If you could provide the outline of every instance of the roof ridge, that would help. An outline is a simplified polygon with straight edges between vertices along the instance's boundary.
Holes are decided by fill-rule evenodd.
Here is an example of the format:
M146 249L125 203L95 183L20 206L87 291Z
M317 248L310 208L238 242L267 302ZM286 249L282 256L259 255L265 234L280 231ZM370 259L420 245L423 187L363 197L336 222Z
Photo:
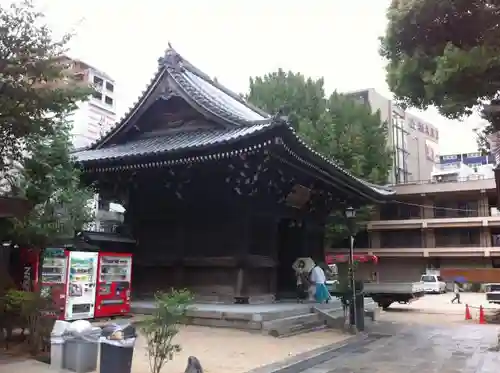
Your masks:
M209 76L201 70L195 66L175 50L169 42L168 47L163 58L160 58L160 61L167 64L177 64L182 63L182 67L185 68L192 73L203 79L232 98L259 114L263 116L271 117L271 115L263 110L257 107L241 97L240 95L223 85L215 81Z
M202 79L214 87L257 114L270 119L272 116L268 113L246 101L240 96L223 85L216 82L207 75L197 68L183 57L168 43L168 47L165 51L163 56L158 59L158 64L157 69L153 76L147 84L145 88L140 94L136 100L114 125L102 136L90 144L88 148L95 148L105 144L111 137L123 128L132 116L134 112L138 110L151 93L156 87L165 72L168 72L168 67L176 70L183 68ZM250 125L255 123L248 123Z

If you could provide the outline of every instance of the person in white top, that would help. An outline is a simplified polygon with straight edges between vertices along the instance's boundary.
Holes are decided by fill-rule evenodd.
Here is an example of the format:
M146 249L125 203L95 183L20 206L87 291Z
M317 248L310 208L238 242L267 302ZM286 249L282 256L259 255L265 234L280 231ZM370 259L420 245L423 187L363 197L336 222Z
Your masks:
M313 295L314 300L319 303L327 302L331 299L328 289L326 285L326 276L324 271L319 264L316 264L312 270L310 276L310 280L311 284L309 292L311 297Z

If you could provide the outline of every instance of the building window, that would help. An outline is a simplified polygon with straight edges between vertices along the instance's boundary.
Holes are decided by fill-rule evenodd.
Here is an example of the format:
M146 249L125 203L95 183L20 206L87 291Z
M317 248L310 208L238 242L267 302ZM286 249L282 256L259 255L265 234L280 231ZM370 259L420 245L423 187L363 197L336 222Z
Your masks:
M381 248L422 248L422 234L420 230L389 231L384 231L384 233L380 235L380 244Z
M446 218L469 217L478 217L478 205L477 201L438 201L435 205L443 208L436 208L434 211L434 218Z
M114 90L114 85L112 83L108 82L106 82L106 89L111 92L115 91Z
M105 96L105 103L112 106L113 104L113 99L111 97L107 96Z
M435 132L435 139L438 140L439 140L439 132L437 129Z
M434 130L431 126L430 131L430 136L434 138L435 137Z
M101 78L97 76L94 76L93 79L93 83L97 86L102 87L104 83L104 80Z
M418 121L417 128L420 132L423 132L423 124L419 122Z
M100 101L102 101L102 93L95 91L92 94L92 96L96 99Z
M441 228L439 229L435 229L435 239L436 247L475 247L480 245L480 230L477 228L473 228L467 229L463 228L459 229L453 229Z
M415 120L411 119L410 119L409 123L409 127L412 129L416 129L416 125Z

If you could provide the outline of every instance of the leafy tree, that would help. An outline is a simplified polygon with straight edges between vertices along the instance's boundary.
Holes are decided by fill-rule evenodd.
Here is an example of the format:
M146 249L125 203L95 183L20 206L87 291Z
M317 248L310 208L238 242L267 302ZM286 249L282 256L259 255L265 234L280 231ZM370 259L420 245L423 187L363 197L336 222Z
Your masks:
M78 101L85 99L91 91L80 81L66 63L68 59L64 56L65 46L71 35L66 35L60 40L55 40L44 21L44 16L36 11L31 1L25 0L9 5L0 5L0 155L0 174L11 168L13 163L22 161L25 151L24 143L29 136L42 137L51 137L57 129L53 125L55 118L61 119L74 110Z
M373 114L367 106L358 104L347 96L335 92L326 99L322 79L305 78L301 73L279 71L264 76L250 79L250 90L247 99L257 106L271 113L281 110L288 116L294 126L298 128L298 134L317 151L334 160L342 167L359 177L378 184L386 183L392 163L392 158L387 146L387 125L381 121L380 113ZM347 229L343 211L333 211L326 233L328 244L347 237ZM370 208L363 208L357 215L358 221L365 220L370 212ZM350 227L350 231L357 229L357 223Z
M471 114L476 106L485 104L497 98L500 87L500 6L499 1L483 0L443 0L439 1L427 0L393 0L387 12L388 24L386 34L381 40L381 55L388 59L387 72L387 82L401 104L424 109L431 105L435 105L444 116L454 119ZM486 118L495 130L500 130L500 117L485 113ZM491 128L486 131L491 133Z
M92 219L90 201L93 195L93 191L80 185L80 170L76 168L71 156L70 127L66 122L53 123L54 134L50 137L38 137L30 136L30 142L26 143L27 154L17 175L12 184L12 194L28 199L34 207L26 217L15 220L14 229L16 238L25 243L43 248L50 242L62 237L73 237L76 230L80 230L84 225Z
M52 124L54 133L51 137L29 135L29 142L25 143L26 155L23 159L21 166L9 181L11 182L11 192L14 196L27 198L33 205L32 210L25 217L13 219L13 236L16 242L33 247L39 248L41 257L47 245L59 238L74 238L75 231L81 229L85 223L90 221L92 217L89 202L93 194L90 189L82 188L80 184L80 171L76 167L71 157L70 126L63 121L54 121ZM51 298L41 293L41 287L24 303L23 313L29 329L29 338L30 352L35 355L41 350L50 333L54 319L42 316L46 310L51 308Z
M70 66L70 61L65 55L65 47L71 36L67 34L58 41L53 37L50 29L44 22L44 15L38 12L30 0L21 0L8 5L0 5L0 155L0 173L10 189L10 194L28 199L34 207L29 216L14 221L15 235L26 243L42 247L44 243L62 235L74 235L74 228L80 228L84 221L89 219L87 205L90 191L79 187L79 173L70 157L70 126L65 119L77 108L77 103L86 100L91 92L90 88Z
M298 73L288 72L280 69L276 72L270 73L262 77L250 78L250 93L246 98L258 107L272 114L280 111L287 115L290 122L296 128L300 127L301 121L310 121L314 123L318 122L325 111L326 104L323 79L314 80L310 78L306 79L302 74Z

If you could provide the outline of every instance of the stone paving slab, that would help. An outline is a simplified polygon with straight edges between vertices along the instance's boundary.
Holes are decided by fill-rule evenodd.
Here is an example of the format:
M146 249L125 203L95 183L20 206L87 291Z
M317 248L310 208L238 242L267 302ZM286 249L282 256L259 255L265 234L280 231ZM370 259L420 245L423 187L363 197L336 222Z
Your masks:
M423 373L491 373L500 371L500 352L490 350L496 344L498 329L489 325L469 325L450 327L434 327L419 325L410 325L401 328L394 334L385 338L381 338L358 349L341 354L301 372L312 373L403 373Z
M32 359L26 360L12 360L5 364L0 364L0 373L55 373L54 370L49 369L49 365Z

